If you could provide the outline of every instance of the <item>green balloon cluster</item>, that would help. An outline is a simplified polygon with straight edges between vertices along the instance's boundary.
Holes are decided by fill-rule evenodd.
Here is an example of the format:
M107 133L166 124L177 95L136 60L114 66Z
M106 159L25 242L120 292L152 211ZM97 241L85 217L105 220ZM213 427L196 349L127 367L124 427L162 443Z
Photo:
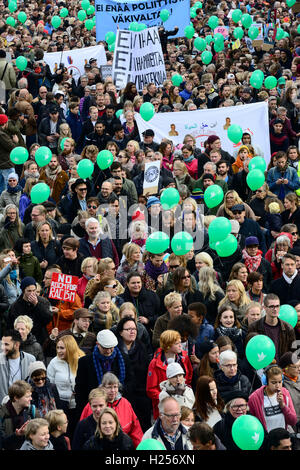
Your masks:
M196 49L200 51L204 51L206 48L207 44L205 40L205 39L198 37L194 40L194 46Z
M17 3L13 1L10 1L8 5L8 8L11 13L15 12L18 8Z
M143 102L139 110L141 117L146 121L148 121L152 119L155 113L155 109L152 103L148 102L145 102L144 104Z
M217 16L214 15L210 16L210 17L208 21L208 25L213 31L219 24L219 18Z
M250 80L250 84L253 88L260 89L262 86L264 78L264 73L260 70L255 70L251 75Z
M52 25L54 29L56 29L60 27L62 22L61 18L57 15L54 15L51 20L51 25Z
M149 253L158 254L164 253L169 247L170 245L170 241L169 237L166 233L159 231L157 231L153 233L147 238L145 247L146 249Z
M250 339L246 347L245 351L246 357L248 361L254 369L258 370L267 367L272 362L275 356L276 350L274 343L268 336L259 334Z
M136 450L166 450L163 444L159 441L155 439L146 439L142 441L141 441L139 445L137 446Z
M238 23L241 20L242 16L243 15L241 10L239 9L235 9L232 13L232 20L234 23Z
M208 45L212 43L210 42L213 42L213 39L212 34L211 36L210 34L205 37L206 42Z
M20 71L24 71L26 68L28 63L27 59L23 56L18 56L16 60L16 66Z
M84 24L86 29L89 31L93 29L94 25L94 21L91 19L87 19Z
M184 34L186 38L190 39L194 36L195 32L195 30L193 26L191 25L189 25L184 28Z
M160 201L164 210L169 210L173 208L178 204L180 199L180 195L177 189L175 188L166 188L163 192L160 198Z
M276 77L272 76L268 76L265 80L264 82L264 86L268 89L272 89L276 88L277 84L277 80Z
M229 140L234 143L237 144L239 143L241 139L243 134L243 130L242 129L239 125L233 124L229 126L229 127L227 130L227 135Z
M87 11L87 15L94 15L95 11L95 9L94 5L91 5L87 8L86 13Z
M265 180L265 176L263 172L261 170L257 169L250 170L247 176L246 179L247 184L252 191L256 191L258 189L264 184Z
M50 161L52 157L52 153L49 147L43 146L42 146L38 148L35 153L35 160L37 164L39 167L43 167L47 165Z
M209 240L209 244L218 242L223 240L230 234L231 230L232 227L230 221L226 218L221 216L216 218L209 224L208 230Z
M172 75L171 80L173 85L179 87L183 80L183 78L180 74L176 73L177 74Z
M191 18L195 18L197 16L196 9L194 8L190 8L190 16Z
M25 163L28 159L29 155L28 150L24 147L18 146L20 147L15 147L10 153L10 160L15 164L21 164Z
M279 315L279 319L280 319L288 323L293 327L294 329L298 321L298 317L297 312L295 308L287 304L285 304L280 306Z
M250 172L251 170L257 169L263 172L265 172L267 167L265 160L261 157L260 156L256 156L251 159L248 166Z
M81 7L83 10L87 10L90 6L90 1L88 0L82 0L81 3Z
M213 208L217 206L222 202L224 197L224 193L222 189L219 185L215 184L214 184L207 187L204 193L204 201L207 207L209 208Z
M184 255L190 251L193 247L193 238L189 233L185 232L182 231L175 234L172 239L171 244L172 251L173 251L175 255L180 256Z
M218 256L223 257L228 257L235 253L236 250L238 245L236 237L233 234L229 234L225 239L220 241L216 242L215 247Z
M16 23L16 21L12 16L8 16L6 20L6 24L12 27L15 27Z
M160 18L163 22L167 21L170 15L170 11L166 9L162 9L159 14Z
M32 187L30 194L30 198L32 203L35 204L40 204L44 202L49 199L50 193L50 187L45 183L38 183Z
M240 416L234 421L231 432L232 432L232 437L236 445L242 450L247 450L252 451L260 449L264 439L264 429L261 423L255 416L247 415Z
M94 165L92 161L88 159L83 159L81 160L80 160L77 166L77 172L80 178L81 178L85 179L90 177L93 173L94 169Z
M98 165L101 170L104 170L110 167L110 166L113 162L113 154L108 150L103 150L98 153L96 161Z

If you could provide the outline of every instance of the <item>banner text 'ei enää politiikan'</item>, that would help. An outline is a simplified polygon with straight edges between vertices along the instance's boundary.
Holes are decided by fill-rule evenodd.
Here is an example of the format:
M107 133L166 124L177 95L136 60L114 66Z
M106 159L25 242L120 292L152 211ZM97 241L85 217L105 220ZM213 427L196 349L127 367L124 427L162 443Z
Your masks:
M162 25L169 31L173 30L178 25L179 31L175 37L184 37L184 29L190 22L190 0L163 0L141 1L131 1L95 0L96 18L96 35L97 41L104 40L106 32L111 31L116 32L118 25L120 29L127 29L132 22L143 23L150 27ZM159 16L161 9L169 9L170 15L167 21L163 23Z

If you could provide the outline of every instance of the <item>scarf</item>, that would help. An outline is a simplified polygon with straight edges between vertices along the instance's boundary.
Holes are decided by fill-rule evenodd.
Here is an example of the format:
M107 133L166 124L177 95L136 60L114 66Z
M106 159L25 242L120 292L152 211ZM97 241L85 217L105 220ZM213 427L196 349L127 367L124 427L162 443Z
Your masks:
M260 250L258 250L257 254L254 256L250 256L247 251L245 247L242 251L242 254L244 259L244 263L247 268L249 272L249 273L257 271L261 263L262 257L262 251Z
M19 184L14 187L11 187L8 183L7 185L7 192L10 194L16 194L18 192L22 192L23 190L23 189Z
M62 168L59 164L58 166L55 170L51 170L48 166L45 168L46 177L49 179L54 181L59 173L62 171Z
M148 275L154 280L156 281L158 276L162 274L164 274L168 272L168 269L164 261L161 265L162 266L156 267L152 264L151 260L147 260L147 261L145 264L145 270Z
M188 157L187 158L183 157L183 161L186 163L188 163L194 160L195 158L193 154Z
M298 381L298 376L295 376L293 377L289 375L285 372L283 370L283 374L285 378L286 377L288 378L295 383Z
M237 327L238 326L229 327L225 327L221 325L219 325L216 329L219 334L220 332L220 336L227 336L231 339L234 340L238 339L238 337L242 335L242 329Z
M141 247L143 247L145 245L146 241L146 239L135 239L137 240L132 239L132 243L134 243Z
M106 371L107 372L111 371L112 363L116 357L118 361L119 371L119 379L122 384L124 384L126 372L125 367L125 363L122 355L118 347L115 348L112 354L108 357L101 354L96 344L92 353L94 365L96 370L98 385L100 385L102 381L103 375Z
M292 284L293 281L298 274L298 271L296 270L292 277L288 277L283 271L282 275L285 280L289 285Z
M31 386L32 385L34 392L37 396L37 407L39 411L43 418L49 411L56 409L56 405L55 401L54 396L52 396L50 388L50 382L48 378L46 378L46 381L44 386L40 387L36 387L33 381L30 381Z

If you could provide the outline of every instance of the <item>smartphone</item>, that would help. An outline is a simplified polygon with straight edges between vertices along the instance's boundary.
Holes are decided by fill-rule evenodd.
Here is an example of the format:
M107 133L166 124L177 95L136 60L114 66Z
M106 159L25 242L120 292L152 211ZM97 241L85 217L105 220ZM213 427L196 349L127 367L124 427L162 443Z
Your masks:
M9 262L13 260L9 257L5 258L4 257L4 262Z

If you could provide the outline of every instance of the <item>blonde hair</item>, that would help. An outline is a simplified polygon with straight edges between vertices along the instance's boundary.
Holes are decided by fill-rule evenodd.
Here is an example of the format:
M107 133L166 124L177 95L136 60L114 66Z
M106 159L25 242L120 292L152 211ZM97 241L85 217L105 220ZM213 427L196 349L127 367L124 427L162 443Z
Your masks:
M217 282L216 273L213 267L207 266L209 267L203 267L199 272L199 280L198 284L200 292L203 294L204 298L208 297L211 300L215 300L216 296L216 292L223 292L218 283Z
M71 372L75 375L77 374L78 362L79 358L85 356L85 353L79 348L75 339L72 335L64 335L60 337L57 339L56 347L59 341L61 341L64 343L66 350L66 361L69 365Z
M35 435L40 428L46 426L49 428L49 424L47 420L43 418L36 418L29 421L26 426L25 433L25 438L26 440L30 440L30 436L33 435Z
M60 426L65 423L63 423L63 415L65 415L65 412L61 409L55 409L50 411L46 414L45 419L47 420L49 427L49 432L51 433L57 430L59 425Z
M175 169L175 167L176 167L184 172L184 174L188 174L188 170L184 162L179 160L175 160L173 165L173 169Z
M88 397L88 401L91 405L91 401L96 398L104 398L107 403L107 395L106 390L102 387L97 387L99 388L92 389L89 394Z
M115 321L113 317L113 312L117 322L118 320L119 322L119 310L114 304L111 299L111 294L107 291L99 291L93 299L92 308L100 308L98 307L98 303L101 299L106 298L108 298L110 302L110 309L105 315L106 319L105 324L106 329L110 329Z
M135 316L136 321L137 319L137 312L136 308L133 303L129 302L125 302L120 306L119 313L120 318L124 310L132 310Z
M268 207L270 214L277 214L281 212L280 207L278 203L274 201L275 202L271 202Z
M14 322L14 329L16 329L17 324L20 323L24 323L26 328L28 331L29 332L32 330L33 326L33 322L31 318L29 316L25 315L19 315Z
M118 416L114 409L107 407L101 411L98 421L96 430L95 435L101 437L99 438L103 438L104 437L101 430L101 420L103 415L106 414L110 414L113 418L116 424L116 429L113 435L113 438L119 435L121 428Z
M181 341L181 337L178 331L172 330L165 330L160 336L160 347L163 351L167 352L177 341Z
M227 291L230 286L235 286L240 294L240 298L238 302L238 306L243 306L249 304L251 300L250 299L247 295L244 287L242 282L237 279L233 279L228 282L228 283L226 287L226 291L225 296L220 302L218 308L219 309L223 304L227 304L229 301L227 294Z
M212 268L213 266L213 261L211 257L208 253L204 252L199 252L195 257L195 262L201 261L207 265L207 266Z
M178 302L182 303L182 298L180 294L176 292L170 292L169 294L165 296L164 300L164 304L166 308L168 308L172 306L175 302Z
M88 257L84 259L81 264L81 270L83 273L86 268L86 265L91 262L93 262L95 270L97 270L98 265L98 261L97 258L93 257Z
M126 258L126 259L129 263L130 264L132 256L137 249L141 252L140 246L134 243L126 243L124 246L122 251Z
M46 220L38 223L36 227L36 241L38 241L40 240L40 236L39 232L43 225L47 225L48 226L50 230L49 241L53 239L53 233L51 223Z

